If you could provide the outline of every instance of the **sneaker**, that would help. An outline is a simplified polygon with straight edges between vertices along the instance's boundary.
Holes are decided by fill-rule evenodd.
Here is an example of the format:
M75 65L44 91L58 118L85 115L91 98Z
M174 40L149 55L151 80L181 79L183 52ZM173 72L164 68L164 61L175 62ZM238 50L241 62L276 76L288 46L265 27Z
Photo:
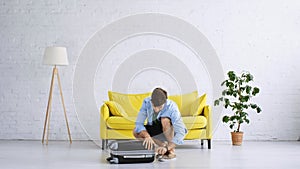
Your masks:
M157 159L159 160L157 161L164 162L174 160L176 159L176 154L171 153L167 155L160 155Z
M163 157L163 155L157 154L156 157L156 158L159 162Z

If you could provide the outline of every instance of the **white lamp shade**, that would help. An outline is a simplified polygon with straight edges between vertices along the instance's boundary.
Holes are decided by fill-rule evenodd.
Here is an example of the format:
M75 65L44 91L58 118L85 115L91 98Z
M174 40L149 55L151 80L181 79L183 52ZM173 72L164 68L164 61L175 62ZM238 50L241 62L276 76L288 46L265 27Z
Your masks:
M69 64L67 55L67 51L65 47L47 47L45 50L43 61L43 64L50 65L67 65Z

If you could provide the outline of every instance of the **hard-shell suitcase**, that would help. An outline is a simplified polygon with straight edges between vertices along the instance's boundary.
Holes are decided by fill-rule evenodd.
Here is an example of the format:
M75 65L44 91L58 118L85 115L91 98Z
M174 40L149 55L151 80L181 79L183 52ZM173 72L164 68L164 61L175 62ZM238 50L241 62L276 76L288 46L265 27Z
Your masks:
M150 150L144 149L146 148L142 145L143 141L134 140L132 141L115 141L109 144L110 155L111 156L106 159L111 163L117 164L126 163L149 163L154 161L155 157L155 153L154 149Z

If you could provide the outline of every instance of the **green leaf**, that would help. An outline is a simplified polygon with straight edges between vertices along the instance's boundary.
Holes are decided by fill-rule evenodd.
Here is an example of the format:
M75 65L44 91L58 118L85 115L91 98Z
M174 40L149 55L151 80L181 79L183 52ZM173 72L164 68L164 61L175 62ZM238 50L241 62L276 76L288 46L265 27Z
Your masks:
M250 94L252 87L248 85L246 87L246 93L249 94Z
M225 104L229 105L230 104L230 100L227 98L224 99Z
M234 71L229 71L227 74L229 78L230 81L234 81L236 79L236 75L235 75Z
M228 119L231 121L235 121L233 120L237 119L237 116L232 116Z
M246 117L248 114L245 112L241 112L240 115L240 117Z
M222 120L224 123L230 122L229 121L229 116L224 116Z
M241 97L240 101L243 102L248 102L250 98L249 96L241 96Z
M239 103L235 103L236 108L239 110L243 109L242 108L241 104Z
M247 73L246 75L245 73L246 80L244 81L248 82L253 80L253 76L249 73Z
M256 87L254 87L252 93L253 97L254 96L261 91L260 90L260 89Z
M219 100L215 100L214 102L214 106L220 105L219 104Z
M257 107L256 109L257 113L260 113L262 111L260 107Z
M249 119L245 119L247 118L244 119L247 124L249 124L250 120L249 122Z
M232 91L231 90L227 90L226 93L226 95L232 95Z
M250 105L252 109L256 109L257 107L257 105L256 104L252 104Z

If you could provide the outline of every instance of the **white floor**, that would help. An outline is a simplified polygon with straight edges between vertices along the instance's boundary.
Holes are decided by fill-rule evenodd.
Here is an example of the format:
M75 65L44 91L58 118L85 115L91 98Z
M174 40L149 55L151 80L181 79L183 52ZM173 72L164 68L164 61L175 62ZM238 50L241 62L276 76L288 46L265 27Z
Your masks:
M251 169L256 168L282 168L287 169L296 168L300 169L300 142L244 142L242 146L231 146L229 141L224 142L216 141L212 142L212 149L208 150L205 144L203 149L199 144L192 142L185 145L181 146L176 150L177 156L176 160L165 162L160 162L156 161L152 163L140 164L110 164L105 161L110 152L103 151L92 142L86 141L76 141L71 145L66 141L50 141L48 146L42 145L40 141L2 141L0 143L0 169L41 169L45 168L54 169L65 169L69 168L74 169L82 169L93 168L97 169L104 168L122 168L126 169L131 168L170 168L174 169L193 168L247 168Z

